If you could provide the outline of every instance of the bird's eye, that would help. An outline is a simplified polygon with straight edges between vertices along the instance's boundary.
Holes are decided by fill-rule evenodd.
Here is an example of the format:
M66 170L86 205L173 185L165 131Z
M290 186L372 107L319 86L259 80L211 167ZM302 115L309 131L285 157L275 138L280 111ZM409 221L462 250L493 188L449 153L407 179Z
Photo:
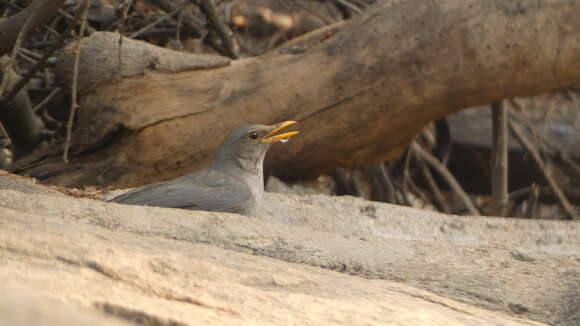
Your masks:
M250 131L248 135L248 138L254 140L256 140L258 137L258 133L255 131Z

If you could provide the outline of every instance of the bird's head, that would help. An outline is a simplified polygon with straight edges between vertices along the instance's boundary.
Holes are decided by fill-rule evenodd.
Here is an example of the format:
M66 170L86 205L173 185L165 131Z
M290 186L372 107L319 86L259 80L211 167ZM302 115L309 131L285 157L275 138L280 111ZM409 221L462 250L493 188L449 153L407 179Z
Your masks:
M221 166L235 164L240 164L246 170L254 171L262 167L263 161L267 151L273 143L282 141L283 142L298 134L298 131L280 132L285 128L296 123L296 121L286 121L272 126L260 125L250 125L239 127L227 136L220 148L211 166Z

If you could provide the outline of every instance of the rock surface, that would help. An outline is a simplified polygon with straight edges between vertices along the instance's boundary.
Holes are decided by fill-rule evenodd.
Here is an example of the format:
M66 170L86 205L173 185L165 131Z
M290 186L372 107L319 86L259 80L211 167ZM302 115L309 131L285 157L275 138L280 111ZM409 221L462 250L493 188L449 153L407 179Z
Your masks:
M121 205L24 190L2 189L0 195L0 325L291 325L540 325L539 321L557 325L577 325L580 320L580 238L578 223L450 216L350 198L268 194L269 203L260 217Z

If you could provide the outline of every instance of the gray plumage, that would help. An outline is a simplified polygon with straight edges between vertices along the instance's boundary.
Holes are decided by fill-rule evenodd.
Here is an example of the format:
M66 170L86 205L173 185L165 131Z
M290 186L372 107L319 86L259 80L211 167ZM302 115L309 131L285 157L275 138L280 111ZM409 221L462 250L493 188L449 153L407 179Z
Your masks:
M112 202L135 205L143 205L200 210L231 212L249 215L255 214L262 199L263 193L263 162L267 151L273 143L293 136L299 132L294 131L276 135L276 132L295 122L288 121L272 126L254 125L239 127L226 137L225 141L220 147L212 163L205 169L168 181L137 188L110 200Z

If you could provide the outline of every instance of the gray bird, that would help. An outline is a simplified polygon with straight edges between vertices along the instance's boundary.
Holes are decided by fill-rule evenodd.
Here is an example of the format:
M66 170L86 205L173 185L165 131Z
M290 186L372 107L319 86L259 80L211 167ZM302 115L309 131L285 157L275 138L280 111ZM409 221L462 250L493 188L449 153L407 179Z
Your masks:
M287 121L271 126L257 125L241 126L228 135L213 160L207 168L172 180L137 188L112 199L108 201L134 205L142 205L200 210L231 212L247 215L255 214L262 199L264 190L263 181L263 163L266 153L272 144L279 141L284 141L300 132L294 131L282 133L277 133L290 125L295 125L296 121Z

